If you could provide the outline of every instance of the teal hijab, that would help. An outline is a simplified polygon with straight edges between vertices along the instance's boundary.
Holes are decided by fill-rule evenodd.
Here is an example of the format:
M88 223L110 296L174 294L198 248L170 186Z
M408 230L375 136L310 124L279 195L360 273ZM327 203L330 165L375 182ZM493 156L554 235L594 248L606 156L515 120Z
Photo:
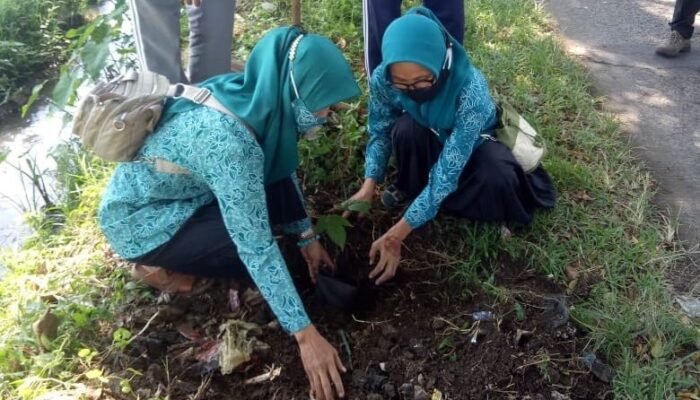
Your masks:
M264 154L264 179L266 184L273 183L291 175L298 166L297 144L299 135L292 104L296 98L290 82L290 63L293 63L294 78L300 97L311 112L316 112L337 103L361 95L350 66L339 49L327 38L313 34L306 34L296 27L283 27L271 30L254 46L243 72L219 75L207 80L199 86L210 89L214 97L247 124L254 132ZM164 119L199 106L187 100L179 99L170 102L165 112ZM289 61L289 51L294 41L302 34L293 61Z
M452 64L447 81L434 98L421 104L415 102L403 93L398 96L404 109L417 121L425 126L436 129L452 129L454 126L460 92L471 79L473 70L467 54L460 42L450 36L439 20L429 9L422 7L411 8L404 16L393 21L388 27L383 37L382 46L383 69L386 73L386 84L391 85L389 66L394 63L407 62L419 64L428 70L437 78L445 62L449 43L452 49Z

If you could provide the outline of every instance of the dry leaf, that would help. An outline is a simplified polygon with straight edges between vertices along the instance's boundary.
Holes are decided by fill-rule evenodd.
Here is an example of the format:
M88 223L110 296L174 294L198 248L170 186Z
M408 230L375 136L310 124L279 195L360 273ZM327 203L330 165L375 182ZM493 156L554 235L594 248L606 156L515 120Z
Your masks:
M571 280L576 280L578 279L580 275L580 271L575 267L570 265L565 268L565 273L568 279Z
M35 335L40 346L45 349L48 349L48 342L56 338L59 322L58 318L48 310L47 310L40 319L33 323L32 328Z

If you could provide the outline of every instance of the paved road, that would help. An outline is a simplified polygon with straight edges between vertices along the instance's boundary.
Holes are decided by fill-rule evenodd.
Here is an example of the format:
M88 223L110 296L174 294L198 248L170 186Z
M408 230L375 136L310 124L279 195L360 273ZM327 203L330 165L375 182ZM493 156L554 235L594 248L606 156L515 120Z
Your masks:
M660 187L658 205L680 216L679 236L691 246L700 244L700 15L696 24L697 30L693 41L694 51L676 59L664 59L653 54L655 48L669 32L667 23L673 12L674 0L549 0L544 6L553 16L569 53L581 58L591 72L601 93L606 96L608 109L617 114L624 123L638 154L646 161Z

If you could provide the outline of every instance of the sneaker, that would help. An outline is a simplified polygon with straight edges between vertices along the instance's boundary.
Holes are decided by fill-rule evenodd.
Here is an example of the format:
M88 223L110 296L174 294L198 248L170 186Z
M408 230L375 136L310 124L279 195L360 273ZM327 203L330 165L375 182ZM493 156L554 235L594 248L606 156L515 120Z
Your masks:
M397 188L393 185L391 185L385 189L381 198L382 204L388 209L394 209L399 208L405 206L408 202L408 198L406 194L402 192Z
M666 43L656 49L656 54L666 57L677 57L680 53L689 52L691 48L691 40L685 38L676 31L672 31Z

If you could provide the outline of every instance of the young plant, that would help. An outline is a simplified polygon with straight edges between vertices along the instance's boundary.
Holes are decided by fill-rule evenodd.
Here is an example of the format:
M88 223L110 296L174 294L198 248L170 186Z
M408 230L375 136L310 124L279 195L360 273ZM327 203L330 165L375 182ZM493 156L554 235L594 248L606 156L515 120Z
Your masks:
M346 228L352 227L352 224L346 219L339 215L326 215L318 218L315 227L316 234L325 234L342 250L344 249L347 239L347 233ZM366 214L370 209L370 203L363 201L347 201L340 204L336 209L342 212L347 211L357 212L361 215Z

